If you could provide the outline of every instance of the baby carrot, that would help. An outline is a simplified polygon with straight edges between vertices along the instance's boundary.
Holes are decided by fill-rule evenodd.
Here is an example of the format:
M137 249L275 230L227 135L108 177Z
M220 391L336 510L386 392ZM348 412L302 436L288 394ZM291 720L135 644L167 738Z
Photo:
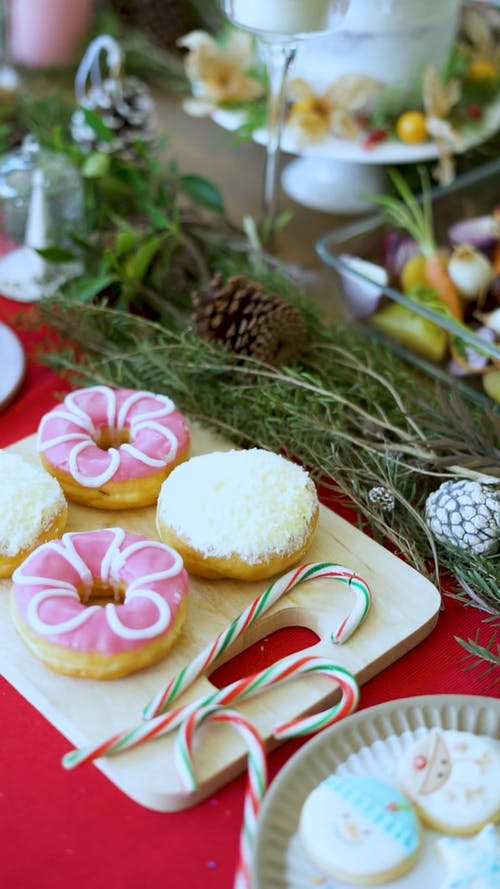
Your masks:
M463 320L463 307L458 293L448 273L446 260L443 256L436 252L425 257L425 276L429 285L435 288L439 297L448 308L457 320Z
M429 286L434 287L439 297L458 321L463 320L463 308L457 291L448 274L446 261L439 251L436 242L433 223L432 198L426 168L420 170L422 185L422 200L419 202L400 173L395 170L390 174L401 200L388 195L374 196L373 200L385 208L390 219L397 226L407 231L418 244L425 261L425 277Z

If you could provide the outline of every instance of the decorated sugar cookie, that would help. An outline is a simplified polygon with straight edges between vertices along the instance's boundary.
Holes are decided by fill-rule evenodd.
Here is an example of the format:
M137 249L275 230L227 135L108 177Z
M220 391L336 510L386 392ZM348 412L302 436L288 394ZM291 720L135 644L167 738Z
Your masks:
M327 874L345 882L362 885L394 879L409 870L417 860L420 844L420 832L418 819L411 803L397 790L370 776L344 776L330 775L307 798L301 812L299 834L307 854L313 863Z
M438 848L444 859L447 869L446 881L441 889L500 889L500 845L499 836L493 824L488 824L474 838L443 837L438 842Z
M476 833L487 823L496 821L500 816L500 755L494 741L471 733L452 730L432 730L409 747L403 758L399 770L399 782L402 789L414 803L423 821L432 827L446 833L465 835Z

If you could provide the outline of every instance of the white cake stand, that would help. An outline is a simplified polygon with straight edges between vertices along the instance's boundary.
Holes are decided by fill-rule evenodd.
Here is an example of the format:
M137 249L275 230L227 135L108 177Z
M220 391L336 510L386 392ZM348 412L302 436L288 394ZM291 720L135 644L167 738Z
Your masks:
M298 156L287 163L282 174L282 186L287 195L300 204L315 210L331 213L360 214L372 211L374 207L369 195L384 193L387 189L385 167L396 164L416 163L438 159L438 152L435 143L430 141L417 145L410 145L394 140L384 141L367 150L360 142L340 139L330 136L319 143L308 147L300 147L292 132L285 127L282 142L283 152ZM461 135L463 140L462 153L483 142L500 128L500 97L487 108L481 124L461 129ZM242 113L218 109L213 114L213 120L223 128L233 131L245 120ZM256 143L265 145L267 136L265 128L254 131L253 138Z

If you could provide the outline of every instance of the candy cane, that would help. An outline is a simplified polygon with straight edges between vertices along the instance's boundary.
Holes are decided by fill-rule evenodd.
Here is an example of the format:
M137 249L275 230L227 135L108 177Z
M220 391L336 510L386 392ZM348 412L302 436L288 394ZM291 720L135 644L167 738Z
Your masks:
M349 586L355 593L355 602L353 607L331 636L332 642L342 644L348 639L365 619L371 604L371 592L365 581L351 570L340 565L328 562L306 564L287 573L277 580L244 611L201 652L158 692L145 708L143 712L144 719L150 719L165 711L171 703L211 666L215 663L228 646L242 635L251 625L281 597L305 581L322 578L337 580Z
M101 50L106 50L106 61L109 69L108 76L117 79L119 76L123 58L123 53L119 45L111 36L104 34L95 38L87 48L78 67L75 79L75 94L78 102L82 103L86 96L88 79L90 74L92 87L100 87L102 82L99 61Z
M195 731L205 720L212 720L233 725L245 740L248 748L248 774L245 792L243 822L240 834L239 856L233 889L247 889L250 885L250 867L258 813L267 785L267 770L265 749L261 738L254 726L237 711L212 704L201 707L189 716L181 725L176 741L174 754L177 770L183 786L188 793L197 789L197 783L194 771L192 750Z
M280 660L261 671L236 681L212 694L118 733L101 743L71 751L63 757L63 766L69 769L104 756L112 756L133 748L153 738L165 735L179 727L183 721L202 706L210 704L225 705L236 701L242 702L269 687L283 683L305 673L310 673L328 676L337 682L342 692L340 701L329 709L312 717L302 718L277 726L275 730L280 738L292 736L303 731L315 731L333 724L354 710L359 698L359 691L355 678L348 670L324 658L307 655L294 654Z

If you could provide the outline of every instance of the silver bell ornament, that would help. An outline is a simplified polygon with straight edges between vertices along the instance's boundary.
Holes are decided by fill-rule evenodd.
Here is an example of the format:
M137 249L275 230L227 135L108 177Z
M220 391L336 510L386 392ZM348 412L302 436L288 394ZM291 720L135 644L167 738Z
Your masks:
M72 115L70 127L72 136L85 152L101 152L131 160L136 154L136 141L148 142L154 137L157 119L155 102L147 86L136 77L122 76L123 66L123 53L118 43L110 35L100 35L88 47L79 65L75 80L75 94L79 106ZM105 131L101 132L89 122L88 111L96 113L104 125ZM101 54L104 50L106 57L105 64L107 71L103 78L101 71Z
M81 273L82 265L78 259L65 261L52 262L38 252L50 248L63 249L74 255L76 251L71 232L81 232L84 222L83 184L80 172L65 155L41 147L33 136L29 135L24 140L21 147L0 159L0 293L20 302L35 301L56 291L65 281Z
M472 554L483 555L492 555L497 551L500 541L500 487L496 484L483 483L471 480L447 480L427 497L425 508L425 516L426 522L433 535L438 541L452 545Z

